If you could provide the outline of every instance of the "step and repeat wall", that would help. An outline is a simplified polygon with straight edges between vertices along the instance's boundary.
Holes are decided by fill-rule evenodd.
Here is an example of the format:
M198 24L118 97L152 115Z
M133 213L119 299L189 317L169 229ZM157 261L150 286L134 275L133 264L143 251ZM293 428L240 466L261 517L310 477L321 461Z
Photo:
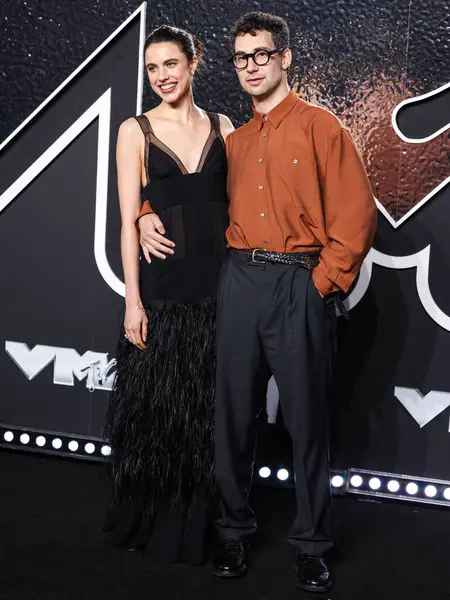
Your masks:
M123 310L124 289L119 247L120 226L114 154L118 126L123 120L156 104L143 78L142 43L147 31L165 22L187 28L205 42L207 67L195 82L196 101L202 108L227 114L238 127L251 117L251 107L227 61L230 51L228 32L235 19L249 10L267 10L288 19L295 62L291 81L302 97L331 109L348 125L364 157L379 209L379 224L374 246L347 301L351 319L339 325L340 348L331 400L332 460L335 468L356 468L450 479L450 374L447 362L450 355L450 87L450 1L371 0L273 1L148 2L66 1L20 2L0 7L2 57L0 119L0 424L7 429L99 438L114 374L115 346ZM265 462L281 460L289 449L281 427L267 426L261 451ZM276 390L271 386L269 397L271 421L276 413Z

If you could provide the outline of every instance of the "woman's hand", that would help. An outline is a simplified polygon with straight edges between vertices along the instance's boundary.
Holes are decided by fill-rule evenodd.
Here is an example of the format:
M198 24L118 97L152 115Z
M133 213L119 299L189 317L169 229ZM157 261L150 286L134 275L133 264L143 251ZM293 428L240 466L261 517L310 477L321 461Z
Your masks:
M126 334L128 341L132 343L142 350L146 348L145 342L147 337L148 327L148 319L143 307L140 303L139 305L129 306L126 308L124 325Z

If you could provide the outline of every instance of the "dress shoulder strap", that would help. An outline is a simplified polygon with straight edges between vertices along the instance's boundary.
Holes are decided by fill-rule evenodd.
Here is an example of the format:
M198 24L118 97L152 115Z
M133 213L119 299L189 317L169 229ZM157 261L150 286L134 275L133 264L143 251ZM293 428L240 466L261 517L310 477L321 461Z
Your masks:
M144 164L146 180L146 184L150 183L149 182L149 148L151 140L151 135L153 134L153 130L149 120L145 115L139 115L135 117L135 118L139 124L142 131L144 135L145 140L144 155Z
M146 138L150 136L153 132L149 119L144 115L143 114L135 117L135 118L139 124L141 129L143 133Z
M212 126L214 131L218 134L220 134L220 122L219 115L215 113L211 113L209 112L207 113L211 121Z
M210 119L212 126L213 130L218 138L222 141L221 142L225 145L225 143L222 136L220 128L220 118L218 114L216 113L211 113L209 112L207 113Z

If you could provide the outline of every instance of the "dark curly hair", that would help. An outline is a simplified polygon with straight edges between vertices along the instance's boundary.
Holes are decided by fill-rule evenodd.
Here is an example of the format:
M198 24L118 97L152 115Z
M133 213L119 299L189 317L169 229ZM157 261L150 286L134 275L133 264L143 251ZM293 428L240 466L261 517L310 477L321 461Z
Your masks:
M286 21L280 17L269 13L259 12L251 12L244 15L237 20L232 29L231 38L233 49L236 37L247 34L255 35L259 31L267 31L271 33L276 48L284 49L289 47L290 39L289 29Z
M186 57L190 63L195 55L199 61L199 66L204 66L204 62L203 58L204 54L204 45L200 40L186 30L174 26L162 25L154 30L147 36L144 47L144 54L149 46L155 43L171 42L176 43L181 51Z

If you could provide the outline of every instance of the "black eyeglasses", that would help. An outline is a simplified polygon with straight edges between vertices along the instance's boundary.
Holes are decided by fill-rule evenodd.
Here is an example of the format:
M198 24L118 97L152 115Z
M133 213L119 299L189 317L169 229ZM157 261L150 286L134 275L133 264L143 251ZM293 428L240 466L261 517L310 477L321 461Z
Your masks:
M232 56L228 61L238 70L245 69L248 65L248 59L251 58L256 65L260 66L264 66L269 62L271 57L275 54L283 51L285 49L280 49L268 50L260 49L252 53L245 54L243 53L237 53Z

